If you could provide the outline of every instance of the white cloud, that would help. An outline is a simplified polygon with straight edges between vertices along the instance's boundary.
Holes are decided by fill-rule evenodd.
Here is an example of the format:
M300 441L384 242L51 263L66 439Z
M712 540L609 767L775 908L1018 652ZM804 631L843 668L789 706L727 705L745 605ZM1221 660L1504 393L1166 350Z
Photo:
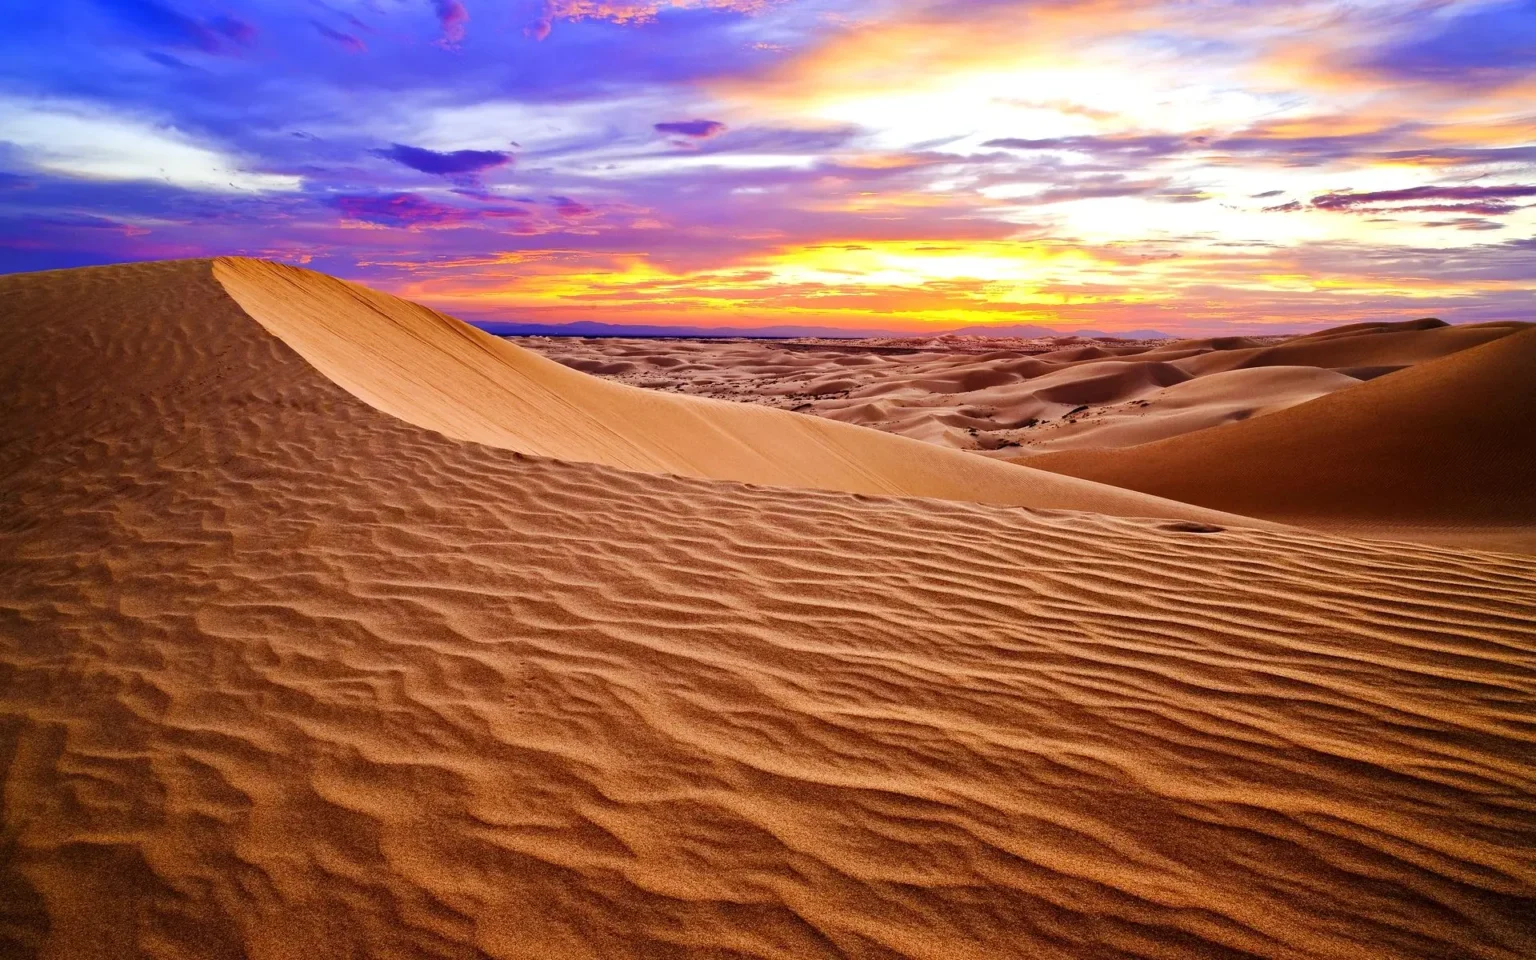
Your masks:
M242 193L298 190L302 184L300 177L252 172L242 169L238 159L198 144L176 128L114 115L96 105L58 101L34 101L0 98L0 142L10 143L34 168L68 176L107 181L158 181L197 191Z

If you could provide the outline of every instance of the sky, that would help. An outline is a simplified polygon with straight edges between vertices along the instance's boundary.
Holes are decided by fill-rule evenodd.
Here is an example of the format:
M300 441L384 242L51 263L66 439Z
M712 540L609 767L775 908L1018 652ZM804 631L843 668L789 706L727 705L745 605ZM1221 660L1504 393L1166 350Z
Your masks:
M471 319L744 327L785 324L920 330L1017 323L1200 334L1285 332L1351 322L1437 316L1452 322L1536 318L1536 0L245 0L53 0L12 8L0 40L0 272L232 253L282 260L362 282Z

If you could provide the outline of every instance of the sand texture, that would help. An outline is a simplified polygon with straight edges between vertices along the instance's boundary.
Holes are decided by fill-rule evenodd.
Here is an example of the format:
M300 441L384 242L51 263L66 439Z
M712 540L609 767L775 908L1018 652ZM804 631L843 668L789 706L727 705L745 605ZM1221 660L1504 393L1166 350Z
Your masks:
M798 341L581 338L525 338L519 342L577 370L655 390L786 408L992 457L1015 459L1049 452L1127 447L1265 415L1369 380L1502 337L1530 326L1516 323L1457 326L1426 320L1394 324L1359 324L1301 337L1078 343L1054 336L1026 340L956 336L858 341Z
M51 958L1060 958L1525 958L1536 954L1536 576L1530 558L1267 529L680 477L507 450L531 437L579 446L551 422L518 424L502 415L550 415L526 396L474 406L479 389L436 382L439 347L424 350L410 389L375 369L404 308L380 299L371 329L315 332L298 312L347 290L248 264L186 261L0 277L0 510L0 956ZM597 401L576 397L567 427L587 432ZM623 457L663 455L620 433ZM495 444L452 439L473 428ZM280 295L266 284L321 286Z

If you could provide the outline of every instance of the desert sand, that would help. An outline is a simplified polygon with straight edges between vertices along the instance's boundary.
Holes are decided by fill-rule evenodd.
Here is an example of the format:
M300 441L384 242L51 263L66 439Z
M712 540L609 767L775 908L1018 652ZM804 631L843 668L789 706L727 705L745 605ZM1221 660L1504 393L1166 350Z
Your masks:
M1255 516L1373 536L1395 536L1536 552L1536 329L1529 329L1259 418L1123 449L1048 454L1025 461L1034 466Z
M1334 536L1271 523L1213 522L1197 508L790 413L649 392L656 406L403 302L311 274L244 261L181 261L0 277L0 359L7 385L0 427L0 807L0 954L22 957L1022 957L1527 957L1536 952L1536 570L1526 556ZM1450 357L1506 370L1496 340Z
M1126 447L1264 415L1528 328L1520 323L1449 326L1435 319L1392 324L1358 324L1300 337L1227 338L1175 341L1123 341L1044 337L1028 340L950 336L848 341L798 341L525 337L517 342L583 372L650 389L786 408L989 456L1012 459L1059 451Z
M970 452L1254 518L1360 535L1536 554L1536 420L1536 328L1523 322L1450 325L1429 320L1357 324L1296 337L1064 344L1060 337L1000 344L980 338L802 342L529 338L526 345L579 370L664 392L718 397L800 411Z

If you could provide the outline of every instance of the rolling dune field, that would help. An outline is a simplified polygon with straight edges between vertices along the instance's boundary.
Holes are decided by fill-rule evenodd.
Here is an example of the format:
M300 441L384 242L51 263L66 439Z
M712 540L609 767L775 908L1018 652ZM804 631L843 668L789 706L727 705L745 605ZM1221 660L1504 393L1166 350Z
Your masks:
M1176 341L1079 341L1075 338L919 337L903 339L801 341L519 337L518 343L578 370L647 389L786 408L991 457L1015 460L1045 453L1127 447L1257 417L1527 329L1531 324L1503 323L1449 326L1435 319L1392 324L1358 324L1298 337L1231 337Z

